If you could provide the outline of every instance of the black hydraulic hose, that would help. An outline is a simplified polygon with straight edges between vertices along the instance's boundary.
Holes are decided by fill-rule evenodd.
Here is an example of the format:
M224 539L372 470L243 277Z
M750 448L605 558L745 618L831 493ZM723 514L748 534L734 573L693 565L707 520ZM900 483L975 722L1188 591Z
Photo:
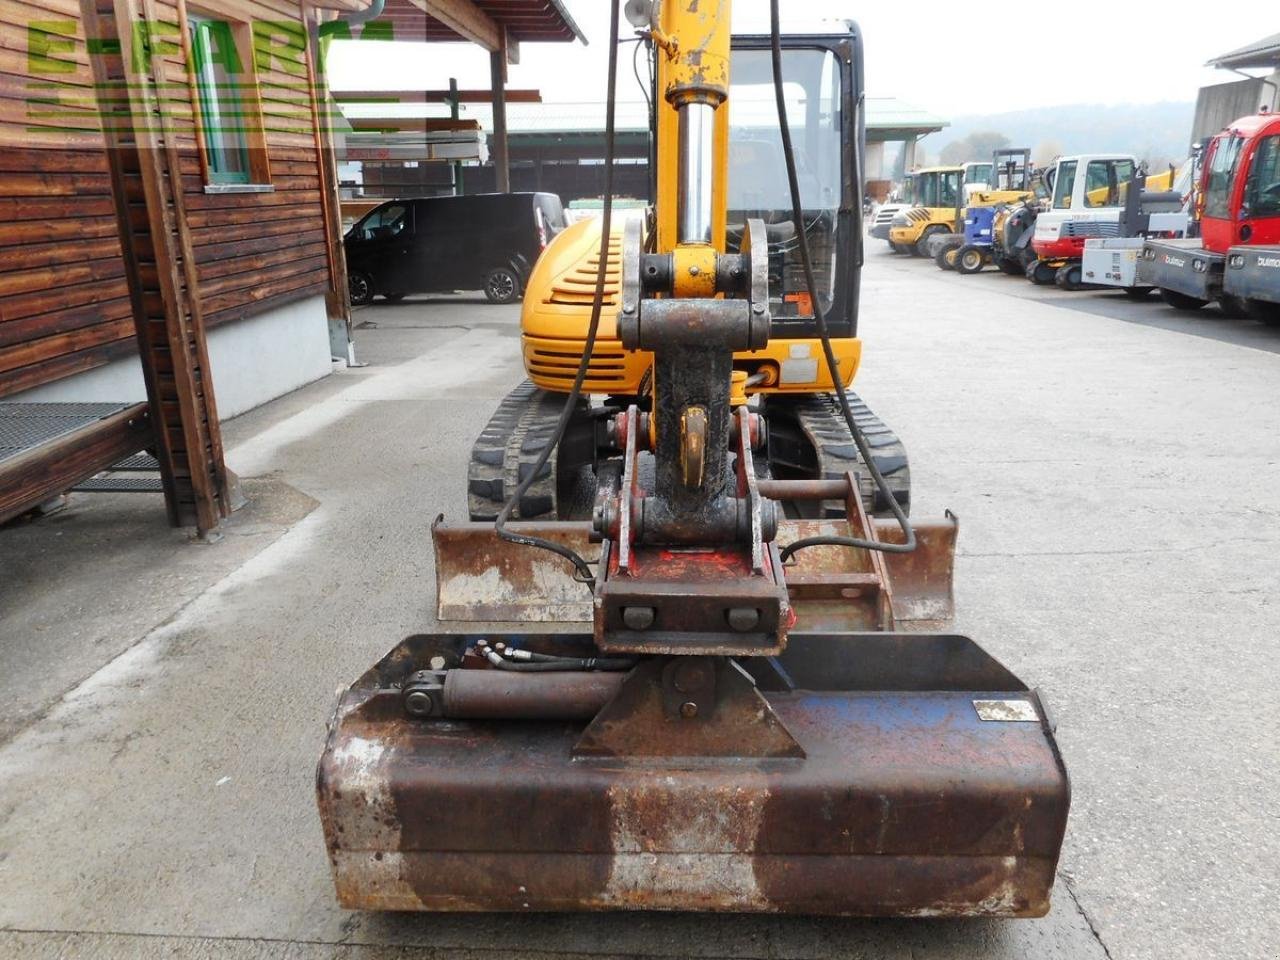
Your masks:
M540 672L625 671L635 666L638 661L634 658L587 657L583 658L556 656L509 650L502 644L490 648L486 641L480 641L476 649L489 663L498 669L515 672ZM524 653L526 658L513 659L512 654L517 652Z
M594 589L595 577L587 561L571 548L544 538L513 532L505 528L511 515L530 487L546 466L553 451L562 441L579 399L587 375L599 328L607 273L612 218L615 142L616 82L619 30L619 1L611 0L611 14L605 133L605 176L599 262L589 327L581 361L571 391L567 397L554 435L541 452L536 462L503 508L495 522L495 532L505 541L550 551L570 561L576 569L576 579Z
M806 284L828 369L846 424L877 489L887 500L905 538L903 543L895 544L857 538L828 536L804 538L789 544L779 555L784 562L800 550L819 545L852 547L889 553L909 553L916 549L915 533L907 517L874 461L870 447L855 420L842 384L824 313L820 305L806 232L799 228L797 237ZM802 204L794 152L787 115L783 79L779 0L770 0L772 69L778 118L791 199L793 221L802 228L804 223Z
M637 661L633 659L603 658L583 658L575 660L565 660L554 662L524 662L507 660L499 657L491 662L500 670L515 672L539 672L543 673L560 672L619 672L629 670L635 666Z

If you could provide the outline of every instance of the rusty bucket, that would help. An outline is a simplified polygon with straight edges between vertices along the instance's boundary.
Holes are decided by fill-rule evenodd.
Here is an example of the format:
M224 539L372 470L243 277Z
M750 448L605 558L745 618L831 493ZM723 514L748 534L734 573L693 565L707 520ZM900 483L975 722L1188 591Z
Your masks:
M642 712L650 678L641 666L611 679L587 673L558 680L564 689L540 698L525 695L538 678L491 669L477 651L479 640L542 655L583 656L595 649L588 634L418 635L404 641L341 696L317 772L318 801L339 901L355 909L456 911L689 910L892 916L1040 916L1046 912L1070 802L1067 775L1040 697L970 639L949 634L879 633L793 633L782 655L729 661L734 691L759 705L751 722L776 721L769 750L719 749L713 757L683 746L698 739L733 744L712 727L688 740L689 718ZM621 715L626 737L610 739L609 722Z

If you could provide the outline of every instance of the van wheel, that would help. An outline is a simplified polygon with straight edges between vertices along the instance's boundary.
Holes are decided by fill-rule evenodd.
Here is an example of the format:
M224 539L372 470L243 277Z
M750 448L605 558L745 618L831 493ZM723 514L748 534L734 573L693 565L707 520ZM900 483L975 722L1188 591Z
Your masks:
M504 267L493 269L487 273L484 282L484 290L486 297L490 302L500 304L508 304L513 302L519 297L520 291L519 279L513 270Z
M389 302L398 302L404 299L407 294L400 292L398 293L384 293L383 298Z
M349 298L353 306L363 306L368 304L372 301L374 294L374 288L372 279L367 273L359 272L350 272L349 277Z

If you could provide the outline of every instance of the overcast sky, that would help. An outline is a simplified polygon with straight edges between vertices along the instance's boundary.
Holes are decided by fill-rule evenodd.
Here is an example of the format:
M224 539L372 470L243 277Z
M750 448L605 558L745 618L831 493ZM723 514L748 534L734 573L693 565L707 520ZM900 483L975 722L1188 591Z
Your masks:
M783 25L823 17L856 19L864 33L868 93L873 96L895 96L946 117L1076 103L1191 101L1200 86L1235 79L1228 72L1203 69L1204 61L1280 30L1277 0L1230 0L1208 5L1114 0L1032 5L924 0L891 3L844 0L788 0L783 6ZM453 75L464 89L488 87L488 55L475 46L459 44L400 44L394 52L379 44L366 51L354 44L334 44L329 67L334 88L420 89L445 87ZM546 102L603 99L609 11L607 0L563 0L591 44L523 44L520 64L510 68L510 87L539 89ZM736 0L734 28L767 27L768 5L764 0ZM1006 8L1019 10L1005 26L990 32L1001 38L983 50L984 24ZM621 59L623 98L640 99L630 73L630 45ZM966 51L966 67L947 64L957 51Z

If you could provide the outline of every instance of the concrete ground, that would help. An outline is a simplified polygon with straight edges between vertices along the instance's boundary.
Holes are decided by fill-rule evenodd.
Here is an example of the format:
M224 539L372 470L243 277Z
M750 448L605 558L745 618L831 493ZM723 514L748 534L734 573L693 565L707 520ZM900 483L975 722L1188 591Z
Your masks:
M404 635L432 625L431 519L463 514L466 452L500 396L519 378L517 311L449 297L363 309L358 351L370 366L345 371L226 425L228 459L253 496L217 544L196 544L166 527L157 498L81 497L65 512L0 533L0 956L222 958L597 957L1274 958L1280 938L1277 657L1280 632L1280 331L1106 295L1050 292L1004 276L959 277L871 246L864 280L862 395L902 434L911 453L918 516L953 509L963 520L957 575L959 626L1045 693L1056 711L1075 796L1052 915L1041 921L871 921L675 915L547 916L359 915L335 907L313 797L313 769L335 693Z

